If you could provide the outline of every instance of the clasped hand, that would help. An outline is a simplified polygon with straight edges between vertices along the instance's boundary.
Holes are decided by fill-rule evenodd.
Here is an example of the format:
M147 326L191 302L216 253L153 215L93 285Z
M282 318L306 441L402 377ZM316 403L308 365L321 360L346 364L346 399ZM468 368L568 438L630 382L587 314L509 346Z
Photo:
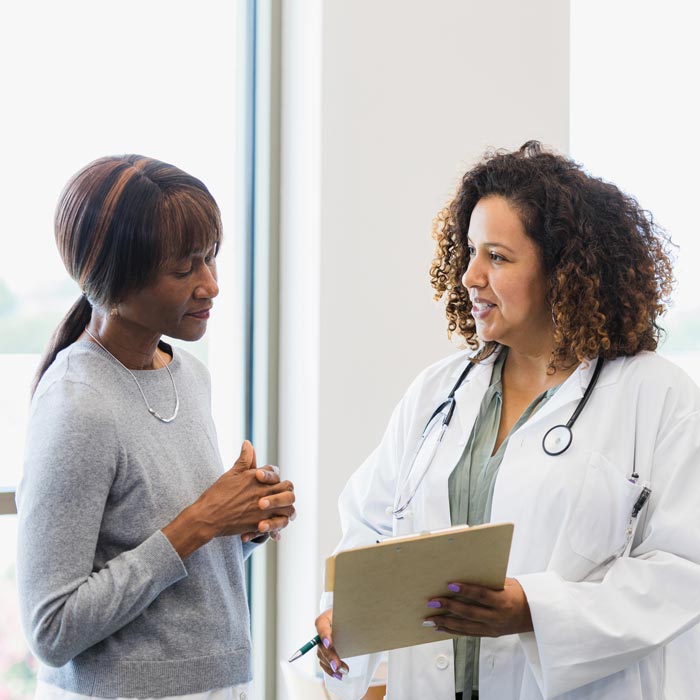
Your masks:
M289 481L280 481L278 470L270 465L257 469L255 452L250 442L245 441L238 459L232 468L221 476L199 499L203 516L214 531L213 536L241 535L243 542L268 534L275 539L279 539L279 533L295 516L293 484Z
M279 539L279 533L295 516L295 498L293 484L289 481L280 481L278 469L269 465L257 469L255 452L250 442L244 441L239 457L234 466L213 483L196 501L186 508L172 521L161 530L183 560L215 537L240 535L243 542L264 539L269 535L274 539Z
M233 467L219 477L190 507L196 512L195 519L206 532L206 540L229 535L240 535L243 542L269 535L274 539L279 539L279 531L287 526L295 516L294 501L294 486L291 481L280 481L278 468L267 465L258 469L253 446L246 440L241 448L241 453Z

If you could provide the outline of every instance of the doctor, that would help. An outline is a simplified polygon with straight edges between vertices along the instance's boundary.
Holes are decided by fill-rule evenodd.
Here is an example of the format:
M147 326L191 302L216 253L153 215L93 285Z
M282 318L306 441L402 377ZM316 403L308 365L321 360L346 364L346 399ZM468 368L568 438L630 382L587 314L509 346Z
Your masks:
M569 700L692 700L700 687L700 523L700 391L679 368L655 354L672 281L667 239L636 202L613 185L587 175L578 164L528 141L519 151L491 153L465 175L455 199L436 219L437 255L430 272L438 298L445 296L449 331L461 333L470 348L430 366L415 380L395 410L380 445L346 484L339 503L343 534L338 550L372 543L378 538L467 523L514 521L515 531L505 588L499 592L455 581L426 601L425 625L454 634L454 639L388 652L388 700L496 700L558 698ZM320 662L334 697L354 699L363 696L380 656L340 659L333 646L331 596L325 597L317 624Z

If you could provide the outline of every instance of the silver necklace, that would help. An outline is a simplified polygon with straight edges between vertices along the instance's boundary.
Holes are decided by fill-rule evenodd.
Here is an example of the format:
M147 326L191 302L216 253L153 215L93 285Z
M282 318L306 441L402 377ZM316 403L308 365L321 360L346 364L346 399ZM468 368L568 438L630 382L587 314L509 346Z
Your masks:
M176 403L173 415L168 418L162 416L150 406L142 388L133 372L127 367L103 345L103 343L85 327L85 331L99 347L100 347L109 355L130 374L137 386L141 394L147 409L150 414L163 423L171 423L176 417L179 410L179 397L174 378L167 364L163 362L163 366L167 371L170 377L175 395Z

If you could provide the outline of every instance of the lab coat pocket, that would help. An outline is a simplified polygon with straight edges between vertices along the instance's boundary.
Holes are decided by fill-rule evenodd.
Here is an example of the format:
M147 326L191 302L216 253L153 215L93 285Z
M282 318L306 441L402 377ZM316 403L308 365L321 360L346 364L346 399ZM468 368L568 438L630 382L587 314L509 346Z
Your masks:
M597 564L621 554L626 547L633 508L642 491L643 486L631 482L624 473L605 459L602 455L594 453L589 462L568 532L570 546L575 553Z

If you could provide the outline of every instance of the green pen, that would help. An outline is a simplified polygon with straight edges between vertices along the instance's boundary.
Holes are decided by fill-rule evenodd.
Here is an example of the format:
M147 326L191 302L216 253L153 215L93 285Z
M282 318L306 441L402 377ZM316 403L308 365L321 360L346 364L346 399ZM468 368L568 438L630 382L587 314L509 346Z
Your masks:
M299 658L316 646L321 643L321 639L319 635L316 636L296 651L294 653L289 659L288 662L292 662Z

